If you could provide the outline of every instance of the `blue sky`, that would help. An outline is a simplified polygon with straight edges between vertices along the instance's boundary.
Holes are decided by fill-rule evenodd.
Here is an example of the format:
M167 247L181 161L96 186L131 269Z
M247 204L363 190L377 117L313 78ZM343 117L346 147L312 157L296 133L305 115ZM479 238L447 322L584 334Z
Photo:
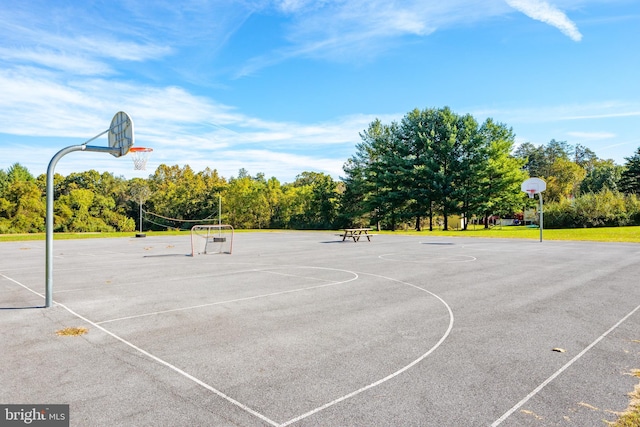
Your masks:
M458 114L471 113L480 123L489 117L514 129L517 143L545 144L554 139L587 146L600 157L622 164L640 145L640 2L633 0L256 0L218 1L120 0L104 1L26 0L0 3L0 170L19 162L36 175L44 173L51 158L63 147L80 144L107 129L115 112L126 111L135 123L136 145L155 149L145 172L134 172L131 158L84 152L70 153L59 162L55 171L64 175L93 168L129 178L150 175L160 163L215 169L224 177L236 176L240 168L291 183L303 171L322 172L340 178L343 164L354 152L360 133L377 117L387 124L415 108L450 106ZM105 136L90 145L108 145Z

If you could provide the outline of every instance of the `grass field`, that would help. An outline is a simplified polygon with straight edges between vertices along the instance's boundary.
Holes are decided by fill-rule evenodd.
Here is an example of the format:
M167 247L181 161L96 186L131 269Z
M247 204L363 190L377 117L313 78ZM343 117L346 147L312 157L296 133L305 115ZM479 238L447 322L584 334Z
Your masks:
M563 240L586 241L619 242L629 242L640 243L640 226L632 227L614 227L592 228L570 229L543 229L543 240ZM464 231L459 230L449 231L435 230L431 232L428 231L416 232L409 231L401 233L416 235L425 235L457 237L507 238L528 239L540 240L540 231L538 228L507 226L501 227L499 226L487 229L480 227L474 229L472 225L468 230Z
M640 243L640 226L632 227L615 227L568 229L543 229L543 240L562 240ZM382 231L378 233L387 234L434 236L461 237L500 238L529 239L540 240L540 230L536 228L507 226L487 229L480 227L475 228L472 227L465 231L458 230L446 231L439 230L418 232L414 231ZM134 237L136 232L114 232L112 233L55 233L54 239L75 239L109 237ZM45 240L45 233L32 233L30 234L8 234L0 235L0 242L7 241ZM189 235L189 231L165 231L161 232L146 232L148 236L159 235ZM275 232L290 231L288 230L234 230L238 232L248 231Z

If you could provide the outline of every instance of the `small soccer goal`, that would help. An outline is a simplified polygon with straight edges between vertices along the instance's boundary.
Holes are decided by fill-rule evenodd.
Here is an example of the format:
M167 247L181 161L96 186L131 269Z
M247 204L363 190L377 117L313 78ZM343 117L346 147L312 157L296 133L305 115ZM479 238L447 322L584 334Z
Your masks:
M231 254L232 252L234 230L231 225L219 224L215 225L196 225L191 228L191 234L192 256L203 254Z

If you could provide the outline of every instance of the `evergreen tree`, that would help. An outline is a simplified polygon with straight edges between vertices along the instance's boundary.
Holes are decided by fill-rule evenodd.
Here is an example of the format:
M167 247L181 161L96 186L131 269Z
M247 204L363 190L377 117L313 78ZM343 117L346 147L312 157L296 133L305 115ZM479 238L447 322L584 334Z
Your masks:
M635 194L640 195L640 146L632 157L626 158L625 168L621 175L620 186L621 191L627 194Z

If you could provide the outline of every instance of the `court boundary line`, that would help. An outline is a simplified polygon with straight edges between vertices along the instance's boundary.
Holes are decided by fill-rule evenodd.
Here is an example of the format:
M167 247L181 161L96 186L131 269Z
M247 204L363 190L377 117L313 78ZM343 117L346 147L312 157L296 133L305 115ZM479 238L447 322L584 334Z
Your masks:
M316 286L310 288L320 288L349 282L358 279L360 274L367 275L380 278L412 287L433 296L443 304L449 313L449 324L443 336L425 353L410 363L384 377L356 390L282 423L278 423L251 408L187 372L132 343L71 309L64 304L53 301L55 305L59 306L74 316L78 318L152 360L168 368L178 374L202 387L241 409L275 427L285 427L322 411L332 406L351 398L388 381L400 375L419 363L441 346L450 334L453 328L454 318L452 309L443 299L434 293L411 283L381 275L370 273L360 273L353 271L323 267L289 266L296 268L308 268L347 272L357 276L347 281L332 283ZM1 276L43 298L45 296L40 294L21 283L0 273Z
M320 285L316 285L307 287L256 295L240 298L190 306L164 310L134 315L112 319L105 320L95 323L100 324L151 316L173 312L183 311L213 306L222 304L246 301L291 293L302 292L306 290L318 289L326 287L334 286L350 282L358 279L359 277L357 273L351 271L319 267L308 267L306 268L325 269L335 271L340 271L353 274L356 276L347 280L336 282L331 282ZM265 270L254 269L235 272L236 273L259 272L266 272L276 274L276 273ZM295 267L298 268L305 268L303 267Z
M252 415L262 420L275 427L280 427L278 423L261 414L244 404L236 400L217 389L185 371L170 363L139 347L125 339L83 316L61 303L54 301L54 304L62 308L72 315L85 322L122 343L152 360L168 368L178 374L208 390L232 404ZM1 276L22 287L31 292L44 298L44 295L40 294L21 283L0 273Z
M262 420L275 427L278 427L279 424L244 404L236 400L214 387L172 364L139 347L125 339L112 332L83 316L77 313L65 305L60 303L55 303L66 310L73 315L95 327L117 340L151 359L188 379L213 393L250 414Z
M1 276L10 281L18 285L32 293L44 299L45 295L34 290L10 277L9 277L2 273L0 273L0 277Z
M616 329L637 311L640 309L640 304L595 340L548 378L499 418L491 424L491 427L496 427L512 415L516 411L526 403L539 392L561 374L570 367L596 345Z

